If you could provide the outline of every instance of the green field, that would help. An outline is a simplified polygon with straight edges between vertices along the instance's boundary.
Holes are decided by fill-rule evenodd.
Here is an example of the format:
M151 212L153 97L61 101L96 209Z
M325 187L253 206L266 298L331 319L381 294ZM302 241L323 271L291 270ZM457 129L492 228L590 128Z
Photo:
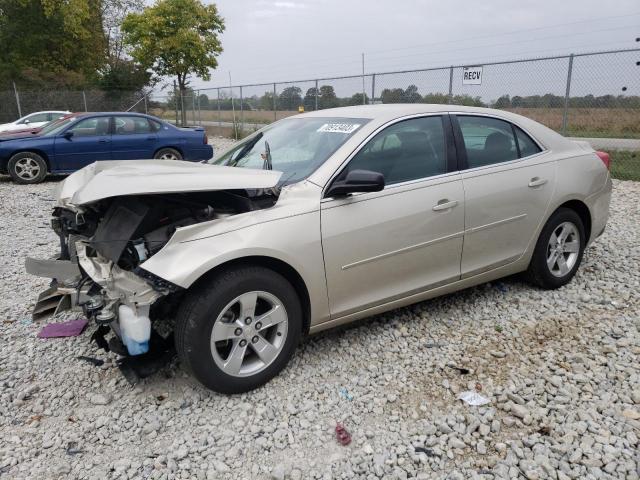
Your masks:
M630 151L619 151L609 151L611 158L611 169L612 177L623 180L631 180L640 181L640 152Z

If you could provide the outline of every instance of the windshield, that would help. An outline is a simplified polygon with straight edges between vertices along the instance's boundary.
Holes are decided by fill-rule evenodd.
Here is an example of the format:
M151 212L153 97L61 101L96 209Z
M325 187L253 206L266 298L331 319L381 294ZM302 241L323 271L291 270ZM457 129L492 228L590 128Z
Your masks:
M281 184L294 183L307 177L321 165L349 138L363 125L369 121L368 119L335 117L313 117L309 118L292 118L282 120L267 127L245 139L218 158L211 161L213 164L256 169L271 169L283 172Z
M78 118L76 117L66 117L53 121L42 128L39 133L40 136L50 136L54 135L58 133L72 122Z

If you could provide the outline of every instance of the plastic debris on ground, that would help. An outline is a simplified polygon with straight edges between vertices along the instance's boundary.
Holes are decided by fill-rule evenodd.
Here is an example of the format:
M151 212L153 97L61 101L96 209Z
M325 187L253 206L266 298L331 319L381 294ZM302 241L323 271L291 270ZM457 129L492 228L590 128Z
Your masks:
M38 338L56 338L76 336L80 335L86 327L89 322L85 319L78 319L60 323L54 323L46 325L42 329L37 335Z
M351 439L351 434L346 430L344 426L338 423L335 428L336 438L339 443L344 446L348 445L351 443L352 437Z
M350 393L349 392L346 387L341 387L339 390L339 395L340 397L349 401L352 401L353 399L353 395Z
M481 406L490 403L490 400L482 395L475 391L464 391L459 394L458 399L463 401L469 405L474 406Z

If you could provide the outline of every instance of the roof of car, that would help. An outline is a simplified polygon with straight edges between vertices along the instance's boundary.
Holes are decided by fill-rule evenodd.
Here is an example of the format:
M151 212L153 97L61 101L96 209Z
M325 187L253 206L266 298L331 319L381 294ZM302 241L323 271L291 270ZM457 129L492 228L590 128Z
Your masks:
M120 112L114 111L116 112L75 112L71 115L78 117L87 116L107 116L114 115L123 116L121 115L134 116L148 117L150 116L145 114L134 112L124 112L120 111Z
M388 104L362 105L327 109L309 112L303 114L300 116L317 117L325 117L329 116L338 117L363 118L379 119L386 118L390 119L407 115L426 113L451 112L455 111L460 112L498 114L503 115L505 111L486 108L444 104L430 104L417 103L413 104Z

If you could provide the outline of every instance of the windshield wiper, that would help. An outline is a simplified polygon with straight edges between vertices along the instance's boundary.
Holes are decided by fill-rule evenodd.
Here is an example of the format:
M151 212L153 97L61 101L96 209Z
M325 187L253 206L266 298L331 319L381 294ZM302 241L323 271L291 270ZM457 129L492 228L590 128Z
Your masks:
M263 132L260 132L250 141L241 149L238 155L233 161L233 165L229 166L236 166L241 159L253 148L263 135Z
M265 151L264 158L263 169L268 170L272 170L272 162L269 144L267 143L269 142L265 141Z

